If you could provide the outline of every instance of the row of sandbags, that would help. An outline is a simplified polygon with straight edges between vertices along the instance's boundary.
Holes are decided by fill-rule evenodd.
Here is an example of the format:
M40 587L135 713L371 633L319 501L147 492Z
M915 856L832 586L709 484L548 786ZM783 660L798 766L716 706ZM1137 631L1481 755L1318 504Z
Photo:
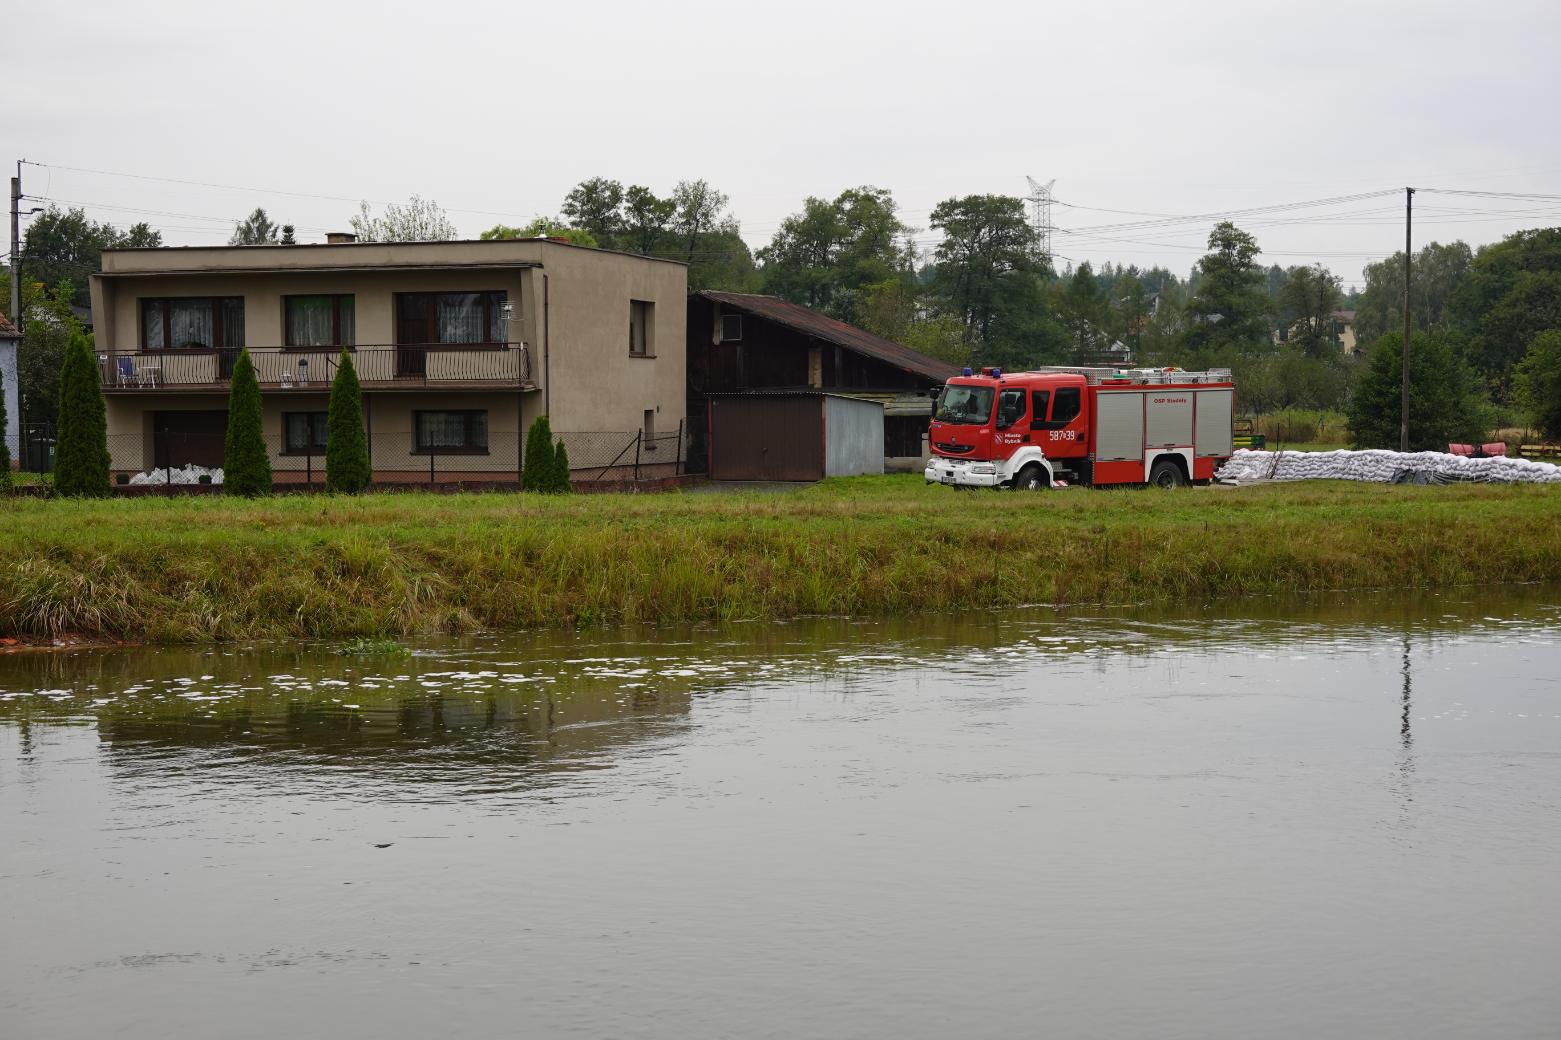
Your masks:
M209 468L191 464L184 467L162 468L132 475L129 480L130 485L195 485L200 483L203 475L209 477L209 483L219 485L223 483L224 472L222 468Z
M1388 483L1439 483L1464 482L1515 483L1561 483L1561 466L1509 457L1474 458L1430 451L1403 453L1385 450L1341 450L1320 452L1239 450L1215 475L1221 481L1336 479Z

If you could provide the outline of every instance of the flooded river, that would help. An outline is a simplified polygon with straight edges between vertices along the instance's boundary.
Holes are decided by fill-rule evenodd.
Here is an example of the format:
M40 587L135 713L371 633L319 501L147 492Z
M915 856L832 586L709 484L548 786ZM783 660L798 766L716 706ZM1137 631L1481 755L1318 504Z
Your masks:
M1126 1037L1528 1037L1557 1034L1561 1000L1561 589L1366 595L1159 616L1132 612L1016 612L889 623L814 622L701 631L491 637L415 643L412 656L344 654L327 645L15 654L0 659L0 1037Z

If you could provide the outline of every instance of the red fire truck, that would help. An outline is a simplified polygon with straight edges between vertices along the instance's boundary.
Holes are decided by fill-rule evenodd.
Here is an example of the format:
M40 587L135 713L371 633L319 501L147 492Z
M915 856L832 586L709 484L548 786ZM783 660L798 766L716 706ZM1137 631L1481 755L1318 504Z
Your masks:
M1035 490L1071 483L1087 485L1148 484L1169 488L1208 480L1232 453L1233 384L1229 370L1190 372L1171 369L1126 369L1057 367L1007 374L993 367L950 379L940 394L928 437L932 453L925 470L926 481L962 487L1000 487Z

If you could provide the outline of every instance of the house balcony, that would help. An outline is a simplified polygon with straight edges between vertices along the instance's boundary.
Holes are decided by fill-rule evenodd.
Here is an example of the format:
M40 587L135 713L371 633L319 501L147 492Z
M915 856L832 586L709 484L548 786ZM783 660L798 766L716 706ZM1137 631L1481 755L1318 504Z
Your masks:
M348 348L363 390L455 390L536 389L528 348L522 343L470 345L367 345ZM227 392L239 350L170 349L143 351L111 351L97 355L105 392L130 394L152 392ZM250 347L249 352L263 392L320 392L328 389L335 376L340 351L327 348Z

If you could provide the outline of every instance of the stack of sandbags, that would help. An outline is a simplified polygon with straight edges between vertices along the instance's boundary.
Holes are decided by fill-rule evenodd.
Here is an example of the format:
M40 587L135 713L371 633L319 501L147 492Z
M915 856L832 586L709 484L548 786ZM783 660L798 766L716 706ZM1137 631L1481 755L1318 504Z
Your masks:
M1222 481L1336 479L1386 483L1404 480L1406 475L1416 474L1431 478L1430 482L1561 483L1561 466L1508 457L1472 458L1431 451L1406 453L1383 450L1308 452L1276 452L1239 450L1215 476Z
M223 483L224 470L220 468L213 469L192 464L184 467L165 469L156 469L149 472L136 474L130 477L129 485L162 485L170 483L176 485L195 485L200 483L203 475L209 477L209 483L219 485Z

